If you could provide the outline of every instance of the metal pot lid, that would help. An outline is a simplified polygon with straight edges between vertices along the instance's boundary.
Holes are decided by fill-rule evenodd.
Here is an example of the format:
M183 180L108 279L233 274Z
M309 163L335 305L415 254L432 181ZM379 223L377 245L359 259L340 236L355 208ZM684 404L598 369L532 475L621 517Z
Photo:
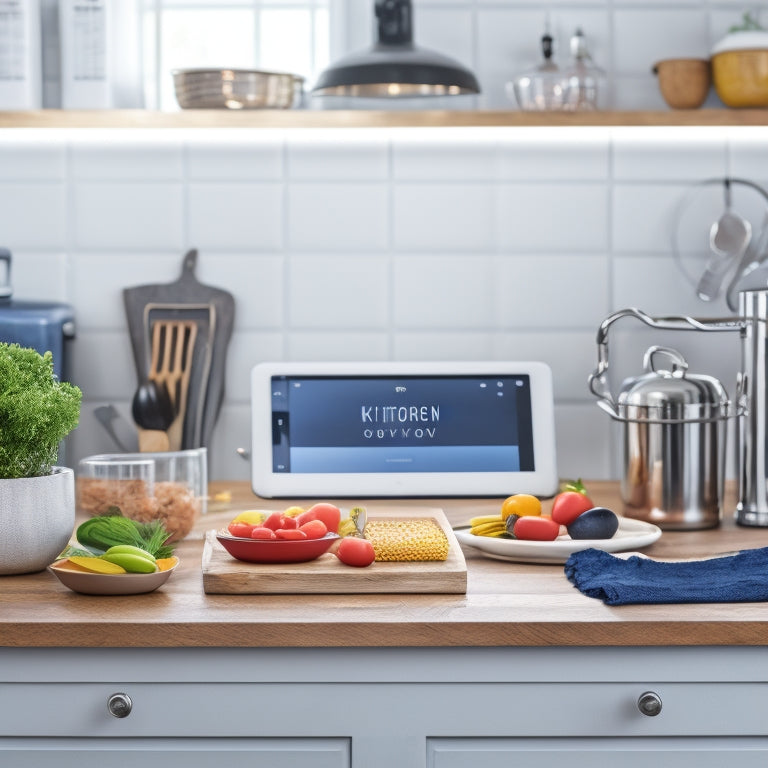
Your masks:
M688 373L688 364L682 355L674 349L653 345L644 355L644 366L646 373L638 377L625 380L617 399L617 413L619 418L634 421L642 420L667 422L682 421L700 421L727 418L730 414L730 402L726 391L718 379L711 376ZM672 363L669 368L659 367L659 359L663 355Z

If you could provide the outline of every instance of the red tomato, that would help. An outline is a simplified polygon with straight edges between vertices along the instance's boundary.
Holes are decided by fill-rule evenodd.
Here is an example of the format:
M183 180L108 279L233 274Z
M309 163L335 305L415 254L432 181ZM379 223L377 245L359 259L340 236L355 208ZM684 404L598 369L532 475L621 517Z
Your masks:
M557 495L554 500L551 511L551 516L554 521L560 524L567 526L571 524L579 515L595 506L591 499L584 494L576 491L566 491Z
M265 527L275 530L282 527L282 513L278 511L274 511L266 518L262 524Z
M320 519L311 520L300 526L298 530L303 531L308 538L313 539L318 539L323 537L327 534L327 529L324 523Z
M372 543L366 539L349 536L342 539L336 552L337 557L344 564L356 567L365 567L374 562L375 554Z
M231 522L228 526L228 531L232 536L244 538L250 538L254 526L250 524L242 522Z
M299 526L312 520L321 520L325 525L328 531L334 533L338 533L338 529L341 518L341 510L336 506L326 502L321 502L314 505L304 512L297 516Z
M559 534L561 525L548 516L526 516L518 518L514 525L513 533L516 538L522 540L551 541L555 540Z
M250 537L253 539L262 539L266 540L275 539L276 535L274 531L268 528L261 526L257 526L252 529Z
M280 519L280 528L285 529L295 529L299 527L299 525L296 518L288 516L282 515Z
M293 528L288 529L284 528L280 528L275 531L276 539L293 540L303 540L307 539L306 533L300 530Z

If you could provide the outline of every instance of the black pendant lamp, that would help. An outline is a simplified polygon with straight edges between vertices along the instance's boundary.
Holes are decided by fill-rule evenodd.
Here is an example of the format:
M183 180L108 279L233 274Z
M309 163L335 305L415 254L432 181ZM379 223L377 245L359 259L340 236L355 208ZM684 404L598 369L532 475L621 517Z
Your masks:
M480 92L480 86L473 73L451 58L438 53L420 48L413 43L412 0L375 0L375 13L378 20L378 39L371 49L344 57L322 72L312 90L313 95L391 98L475 94Z

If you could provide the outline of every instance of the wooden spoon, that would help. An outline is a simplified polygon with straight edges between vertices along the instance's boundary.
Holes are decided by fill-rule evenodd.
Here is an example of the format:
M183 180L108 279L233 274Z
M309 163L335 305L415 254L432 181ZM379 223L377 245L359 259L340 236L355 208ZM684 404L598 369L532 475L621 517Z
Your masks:
M194 321L157 320L152 327L151 362L148 378L166 386L174 411L174 417L167 431L170 452L181 450L184 424L186 414L188 389L194 355L194 350L198 327Z

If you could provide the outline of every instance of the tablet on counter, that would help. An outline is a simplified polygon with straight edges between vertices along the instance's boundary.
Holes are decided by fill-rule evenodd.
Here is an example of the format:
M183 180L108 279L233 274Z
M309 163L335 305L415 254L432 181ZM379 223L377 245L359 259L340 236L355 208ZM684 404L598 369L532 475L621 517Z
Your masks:
M524 492L548 497L557 491L552 378L550 367L540 362L471 363L263 363L253 367L251 377L252 445L252 491L265 498L341 497L504 496Z

